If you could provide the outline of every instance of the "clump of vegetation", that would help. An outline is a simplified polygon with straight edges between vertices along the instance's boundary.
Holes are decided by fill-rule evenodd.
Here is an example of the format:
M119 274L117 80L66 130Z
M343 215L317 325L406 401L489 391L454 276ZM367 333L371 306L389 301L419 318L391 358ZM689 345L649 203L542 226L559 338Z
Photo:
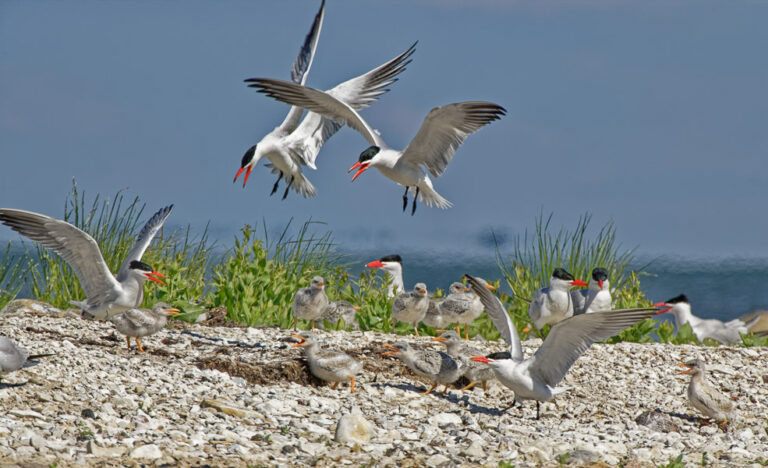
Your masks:
M0 310L9 302L14 299L21 289L23 285L23 273L27 269L22 259L14 255L11 250L11 244L9 241L5 250L0 257Z

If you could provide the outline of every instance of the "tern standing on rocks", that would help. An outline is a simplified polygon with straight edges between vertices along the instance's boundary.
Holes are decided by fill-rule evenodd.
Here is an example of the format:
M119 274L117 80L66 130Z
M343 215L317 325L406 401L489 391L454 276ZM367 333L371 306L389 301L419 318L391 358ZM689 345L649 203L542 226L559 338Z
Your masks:
M600 267L593 269L588 289L581 289L570 291L571 298L574 306L574 315L611 310L612 306L612 299L610 289L610 283L608 279L608 274L606 269Z
M361 362L356 360L344 352L325 349L321 348L317 341L316 337L310 332L301 332L303 333L291 335L301 341L291 346L294 347L302 347L306 358L308 362L311 373L315 376L325 381L334 382L331 388L335 390L339 382L350 380L350 393L354 393L355 376L361 372L363 366Z
M329 303L326 307L321 318L322 321L327 321L333 323L334 325L338 325L339 321L343 320L346 328L351 325L354 329L358 330L359 326L356 318L356 314L361 308L345 300L338 300Z
M691 379L687 391L688 400L690 404L707 418L715 421L720 427L724 429L732 415L735 408L732 400L714 388L707 384L705 377L706 369L704 361L700 359L695 359L677 365L688 369L677 374L691 374Z
M489 291L474 277L466 275L470 286L480 298L489 316L510 348L509 357L491 358L484 356L474 356L472 360L490 365L500 382L515 392L515 399L512 406L520 400L535 400L537 405L537 419L539 419L539 402L551 401L554 396L569 389L557 386L573 364L594 342L603 340L612 336L642 320L655 316L656 308L627 309L586 314L571 317L554 325L540 347L532 357L525 359L517 331L511 319L498 298Z
M0 382L2 379L2 375L24 368L33 366L39 364L35 359L54 355L52 354L46 354L30 355L26 349L20 346L10 339L5 337L0 336Z
M396 254L383 257L379 260L373 261L366 264L366 267L371 268L379 268L385 272L389 280L387 291L388 297L392 298L405 291L402 268L402 260L400 256Z
M385 346L392 349L392 351L386 351L381 355L393 355L399 359L410 369L418 375L427 378L433 383L432 387L422 394L428 394L439 385L444 385L443 393L447 392L448 385L459 379L465 371L459 363L446 353L429 350L416 351L407 342L399 341L393 344L385 344Z
M484 308L478 296L472 292L471 288L464 287L464 292L470 299L469 307L457 312L455 316L455 320L457 323L457 334L461 335L459 329L461 324L465 324L465 339L469 340L469 333L468 329L469 325L483 313ZM486 288L492 291L496 289L494 286L489 284L481 278L477 278Z
M130 341L130 337L134 337L140 353L145 351L141 343L140 338L152 335L163 329L167 325L169 316L178 314L179 310L163 302L158 302L151 310L143 308L135 309L131 309L110 319L118 331L125 336L128 349L131 348Z
M148 246L171 212L173 204L158 211L149 219L140 232L131 250L121 266L116 276L111 273L95 240L88 234L67 222L36 213L12 209L0 209L0 222L58 254L66 261L75 273L87 297L84 302L71 301L72 304L82 309L84 317L104 320L133 308L139 307L143 300L143 284L147 279L164 285L164 282L156 277L165 277L148 265L140 261Z
M532 299L528 309L528 313L535 327L540 331L546 324L555 324L573 315L574 309L570 293L570 289L575 286L587 286L587 283L576 279L563 268L556 268L553 272L549 282L549 287L545 287L538 290Z
M481 382L482 390L486 390L487 381L495 379L494 371L488 366L484 364L470 359L472 356L476 356L482 354L480 350L465 346L459 334L451 330L443 333L439 336L434 338L433 341L441 342L446 346L446 350L449 355L456 360L463 366L465 370L463 375L471 382L460 390L465 391L471 389L477 382Z
M298 319L302 319L309 320L313 332L315 328L315 320L319 319L323 314L328 305L329 301L324 289L325 284L322 276L315 276L311 281L310 287L300 289L296 292L293 305L294 325L294 331L297 331L297 323Z
M399 294L395 299L392 306L393 327L399 322L406 322L412 324L415 334L419 336L417 325L424 318L429 306L429 299L427 295L427 286L423 283L417 283L414 287L413 291Z

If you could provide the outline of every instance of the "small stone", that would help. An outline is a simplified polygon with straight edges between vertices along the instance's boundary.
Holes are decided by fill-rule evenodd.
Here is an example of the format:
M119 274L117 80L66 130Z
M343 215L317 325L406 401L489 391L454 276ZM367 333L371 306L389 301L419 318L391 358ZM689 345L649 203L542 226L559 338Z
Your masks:
M453 413L443 412L444 413L439 413L429 419L432 425L436 425L440 427L452 424L459 426L462 424L462 418L457 414Z
M446 456L440 453L433 455L426 460L426 465L433 467L438 467L448 463L451 459Z
M135 448L130 454L130 458L139 459L148 459L152 460L161 458L163 454L157 445L153 444L148 444Z
M96 419L96 416L93 410L89 408L88 408L81 410L81 416L84 418Z
M338 421L335 436L335 441L342 443L351 442L364 443L368 443L371 438L373 427L371 423L366 420L358 408L354 408L351 413L343 415Z
M479 440L474 440L470 445L465 451L466 455L478 458L484 458L485 454L483 448L484 443Z

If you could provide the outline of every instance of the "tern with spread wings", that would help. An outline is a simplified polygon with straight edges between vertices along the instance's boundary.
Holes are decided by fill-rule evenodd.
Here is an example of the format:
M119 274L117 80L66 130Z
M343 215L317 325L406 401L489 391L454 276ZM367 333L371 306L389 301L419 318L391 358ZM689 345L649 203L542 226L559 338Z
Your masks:
M163 284L159 277L165 277L140 260L148 246L173 209L173 204L159 210L149 219L140 232L131 250L121 266L116 276L112 274L104 258L96 241L88 234L69 223L40 214L23 210L9 209L0 209L0 221L14 230L60 255L69 265L76 274L87 297L85 301L71 301L72 304L82 309L85 317L104 320L131 309L139 307L143 300L143 284L147 279Z
M455 103L433 108L427 116L417 134L407 147L402 151L389 148L381 137L356 111L351 105L326 92L294 83L281 80L254 78L250 86L277 100L321 114L334 121L345 123L359 132L372 145L360 154L359 160L349 171L357 170L353 177L353 181L368 168L375 167L385 176L406 188L403 198L403 212L407 209L408 191L414 192L411 214L415 213L417 199L428 206L446 209L453 205L434 190L429 174L435 177L442 175L460 145L466 137L505 114L506 110L499 105L489 102L475 101Z

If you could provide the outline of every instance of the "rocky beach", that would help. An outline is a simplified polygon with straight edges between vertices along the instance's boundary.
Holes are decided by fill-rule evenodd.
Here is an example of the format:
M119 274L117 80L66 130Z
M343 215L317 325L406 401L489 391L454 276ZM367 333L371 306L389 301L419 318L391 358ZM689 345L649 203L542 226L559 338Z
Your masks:
M71 312L57 310L32 301L16 301L0 313L0 332L34 353L56 353L38 365L2 377L0 385L0 467L34 463L44 466L116 466L145 464L151 466L498 466L502 462L517 466L659 466L679 457L690 466L764 466L768 459L768 348L621 343L614 345L596 344L577 360L561 384L572 388L542 407L541 419L536 421L534 401L501 412L512 403L512 392L496 383L461 393L462 380L445 394L420 395L428 386L396 360L381 355L385 344L404 337L373 332L317 331L324 346L345 351L364 362L353 395L345 383L334 390L311 375L289 331L276 328L237 328L214 316L199 325L174 322L170 328L144 340L147 353L126 349L125 341L109 323L83 320ZM685 397L689 377L677 375L679 362L698 357L708 362L708 382L734 399L737 416L726 429L701 423ZM429 337L407 336L413 346L443 349ZM474 341L473 345L491 352L505 350L503 342ZM524 342L525 354L530 355L541 341Z

